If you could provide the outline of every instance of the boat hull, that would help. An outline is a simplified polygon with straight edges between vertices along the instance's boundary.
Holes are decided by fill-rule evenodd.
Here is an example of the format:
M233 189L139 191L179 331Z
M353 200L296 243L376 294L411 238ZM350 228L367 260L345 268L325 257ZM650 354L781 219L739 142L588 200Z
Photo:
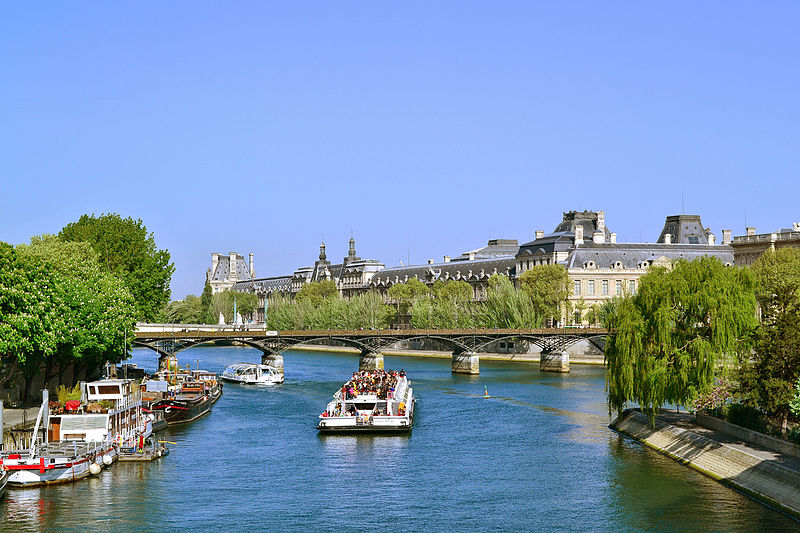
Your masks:
M162 400L150 408L152 409L163 409L165 422L169 426L186 423L197 419L210 412L213 401L211 396L205 396L197 400L182 400L178 399L172 400Z
M74 458L60 458L50 465L43 456L32 460L20 459L4 459L4 466L8 471L8 486L17 487L31 487L72 482L90 476L90 467L93 462L103 465L103 457L107 455L111 457L112 462L118 458L114 446Z

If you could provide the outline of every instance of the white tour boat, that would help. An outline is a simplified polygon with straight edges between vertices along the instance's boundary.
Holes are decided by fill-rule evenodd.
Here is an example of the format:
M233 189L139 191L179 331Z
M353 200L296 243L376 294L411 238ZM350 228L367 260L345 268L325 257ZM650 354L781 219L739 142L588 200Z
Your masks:
M319 417L318 430L324 433L377 432L408 432L412 429L415 401L409 380L403 371L398 372L378 370L370 372L355 372L353 378L334 394L334 398Z
M37 417L30 449L19 451L3 451L2 456L2 468L10 472L8 483L13 486L33 486L73 481L100 472L101 468L115 461L120 447L138 448L152 432L152 424L149 418L142 415L139 386L132 380L115 379L81 383L81 400L72 401L63 406L58 406L58 412L51 412L47 391L43 390L43 402ZM45 429L40 441L39 434L40 428Z
M220 377L225 380L238 383L247 384L270 384L281 383L285 380L283 374L273 367L268 365L242 362L230 365L223 372Z

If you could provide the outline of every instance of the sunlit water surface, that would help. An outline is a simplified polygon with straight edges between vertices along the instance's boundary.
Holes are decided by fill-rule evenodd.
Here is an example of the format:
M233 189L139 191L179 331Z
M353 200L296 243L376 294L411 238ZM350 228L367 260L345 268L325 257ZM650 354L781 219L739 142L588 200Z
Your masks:
M9 491L0 508L3 531L97 531L120 532L161 531L496 531L779 531L800 529L797 522L609 430L603 368L575 365L568 375L540 373L536 365L482 362L480 377L452 376L449 360L386 357L386 367L407 370L418 399L414 430L410 436L321 436L315 431L316 418L334 392L358 366L357 356L298 352L285 353L285 384L259 388L229 384L210 414L186 426L170 428L159 436L177 443L169 456L155 462L118 464L94 478L62 486ZM196 347L180 353L181 361L219 372L229 363L260 360L260 351L238 347ZM133 361L152 371L157 364L153 352L136 349ZM485 385L493 398L481 399Z

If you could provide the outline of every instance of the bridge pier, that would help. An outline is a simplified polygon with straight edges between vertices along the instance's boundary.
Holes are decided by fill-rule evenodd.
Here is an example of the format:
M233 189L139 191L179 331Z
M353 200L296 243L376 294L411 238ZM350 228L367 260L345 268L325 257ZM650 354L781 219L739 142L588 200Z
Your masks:
M479 373L479 355L474 352L463 352L457 353L453 352L451 368L452 373L478 375Z
M268 365L273 367L282 375L284 375L284 359L282 354L278 354L270 352L264 352L262 355L262 364Z
M384 357L382 353L376 352L362 352L359 358L359 371L366 371L383 370L384 368Z
M570 372L569 359L569 353L566 351L554 351L550 352L542 351L540 355L540 371L568 373Z

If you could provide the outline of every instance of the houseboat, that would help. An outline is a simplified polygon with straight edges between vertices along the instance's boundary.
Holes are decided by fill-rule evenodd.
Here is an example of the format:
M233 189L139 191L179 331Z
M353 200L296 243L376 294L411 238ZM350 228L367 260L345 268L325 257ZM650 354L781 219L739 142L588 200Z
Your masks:
M13 486L32 486L73 481L99 472L102 466L107 466L115 462L119 447L135 447L152 433L152 424L149 418L142 415L139 387L133 380L114 379L80 383L81 399L68 402L63 406L57 402L49 403L47 390L43 391L43 401L35 423L31 449L19 451L3 451L2 456L2 468L10 472L8 483Z
M360 432L393 433L410 432L412 428L415 402L412 388L404 371L387 371L380 370L371 372L354 372L352 379L334 394L333 399L319 417L317 428L321 433L349 433Z
M174 425L192 421L210 412L212 404L219 396L212 391L210 386L200 381L184 381L180 383L180 388L177 392L169 391L167 396L163 399L152 402L149 407L150 411L163 411L163 417L168 425Z
M274 384L281 383L285 380L283 374L273 367L268 365L240 362L227 367L220 376L223 380L237 383L253 385L258 384Z

